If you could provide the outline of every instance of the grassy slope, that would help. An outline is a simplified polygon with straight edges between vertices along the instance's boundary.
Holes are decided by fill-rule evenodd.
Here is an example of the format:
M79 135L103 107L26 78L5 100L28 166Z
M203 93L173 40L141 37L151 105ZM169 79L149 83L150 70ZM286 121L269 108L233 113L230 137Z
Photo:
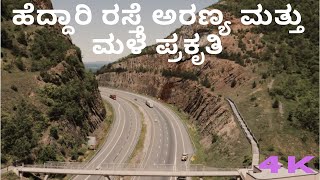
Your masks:
M89 121L91 110L101 105L94 102L100 98L98 94L93 92L97 87L94 76L86 72L82 63L80 50L69 41L67 37L62 35L60 31L51 27L44 27L35 25L27 26L15 26L12 22L12 9L21 9L25 3L31 0L16 1L12 0L5 0L1 2L1 19L2 23L1 36L1 94L2 98L1 131L2 138L1 145L2 154L1 155L1 164L11 164L13 160L18 160L31 163L35 161L41 162L49 160L65 160L71 157L78 157L83 151L82 147L86 140L86 136L89 131ZM50 75L45 74L49 69L57 65L60 61L65 61L64 73L58 78L63 78L64 83L58 84L53 84L56 82L49 82ZM42 2L50 8L50 1ZM98 112L102 119L104 113ZM72 106L65 105L68 103L73 103ZM66 106L59 109L61 104ZM47 75L44 81L43 74ZM80 115L80 119L75 117ZM81 103L75 103L81 100ZM74 131L69 131L73 128ZM50 87L46 89L43 87Z

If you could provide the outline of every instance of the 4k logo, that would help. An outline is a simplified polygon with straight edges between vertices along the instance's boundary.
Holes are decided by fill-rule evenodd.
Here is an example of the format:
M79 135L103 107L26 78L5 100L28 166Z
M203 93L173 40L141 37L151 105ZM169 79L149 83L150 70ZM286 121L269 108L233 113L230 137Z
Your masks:
M313 156L307 156L300 160L301 161L296 162L296 160L295 156L289 156L288 159L288 173L295 173L297 169L302 169L304 172L309 173L314 173L313 170L305 165L307 163L315 157ZM278 156L271 156L268 158L260 164L259 163L259 168L262 169L270 169L271 171L271 173L278 173L278 171L281 167L278 162Z

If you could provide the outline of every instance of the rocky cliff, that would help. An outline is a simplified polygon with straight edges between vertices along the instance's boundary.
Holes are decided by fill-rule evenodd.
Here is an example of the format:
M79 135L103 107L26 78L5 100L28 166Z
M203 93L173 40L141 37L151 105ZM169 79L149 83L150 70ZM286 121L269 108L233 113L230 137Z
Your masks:
M85 152L86 148L86 137L98 127L100 123L104 120L106 112L99 92L97 83L93 74L85 71L82 61L81 53L80 49L73 44L70 37L62 35L60 26L41 26L37 25L25 26L17 26L12 23L12 9L23 9L23 5L28 2L33 3L37 9L51 9L52 5L50 1L31 0L17 1L6 0L1 2L1 19L3 27L1 30L1 54L2 60L1 64L2 72L1 90L2 98L1 134L2 138L1 149L1 162L8 164L16 160L29 163L36 161L41 162L53 160L58 160L62 161L75 160Z

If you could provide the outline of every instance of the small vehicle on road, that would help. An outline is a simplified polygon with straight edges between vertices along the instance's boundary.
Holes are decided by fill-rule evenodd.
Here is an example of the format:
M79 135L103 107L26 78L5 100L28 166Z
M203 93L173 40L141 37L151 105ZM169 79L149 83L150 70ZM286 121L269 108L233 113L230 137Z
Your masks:
M110 95L110 98L114 100L116 100L116 95Z
M188 157L188 154L186 153L182 153L181 161L187 161Z
M186 177L180 176L176 178L178 179L176 180L186 180Z
M101 170L101 166L98 166L94 169L97 170Z
M147 99L146 104L149 108L153 108L154 107L153 103L149 100L148 101Z

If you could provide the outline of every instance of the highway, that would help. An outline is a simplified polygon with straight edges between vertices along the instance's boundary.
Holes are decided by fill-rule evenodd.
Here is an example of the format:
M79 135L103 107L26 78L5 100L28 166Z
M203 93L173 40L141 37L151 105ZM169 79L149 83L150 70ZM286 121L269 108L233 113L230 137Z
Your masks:
M94 157L86 166L87 169L97 168L101 167L103 163L122 163L128 160L134 149L138 141L140 135L141 129L141 114L137 112L134 106L125 100L121 98L119 98L115 101L109 98L109 95L106 93L101 93L103 99L107 100L112 105L115 114L115 118L107 138L105 142L100 150ZM77 176L73 179L80 180L95 179L99 179L99 176Z
M148 123L151 127L151 139L149 144L148 151L144 155L141 164L142 167L146 168L155 164L168 164L177 165L173 168L186 166L188 162L182 162L181 159L182 153L188 153L190 157L194 152L192 144L186 129L184 125L176 114L171 110L163 104L150 99L144 96L132 93L119 90L101 87L100 89L101 93L104 97L111 94L115 94L118 98L123 98L133 103L144 111L148 117L144 119L149 121ZM133 179L167 179L169 178L163 177L134 177ZM155 107L149 108L145 103L147 99L152 101Z
M124 163L128 160L138 142L141 130L142 110L147 117L145 119L150 127L147 129L151 130L147 150L143 155L140 165L143 169L149 166L167 164L173 165L174 170L178 170L177 167L184 167L190 162L182 162L181 159L182 153L188 153L190 157L194 152L192 144L186 129L184 125L176 114L163 104L150 99L144 96L128 92L102 87L100 87L101 97L111 103L115 113L115 119L105 143L93 159L87 164L86 169L98 168L103 167L103 164ZM102 177L96 176L88 176L80 175L73 178L77 180L99 179ZM172 179L167 177L134 177L135 180L142 179L152 179L156 180L163 179ZM147 99L151 100L154 104L154 108L149 108L145 103ZM108 97L114 93L117 97L116 101Z

